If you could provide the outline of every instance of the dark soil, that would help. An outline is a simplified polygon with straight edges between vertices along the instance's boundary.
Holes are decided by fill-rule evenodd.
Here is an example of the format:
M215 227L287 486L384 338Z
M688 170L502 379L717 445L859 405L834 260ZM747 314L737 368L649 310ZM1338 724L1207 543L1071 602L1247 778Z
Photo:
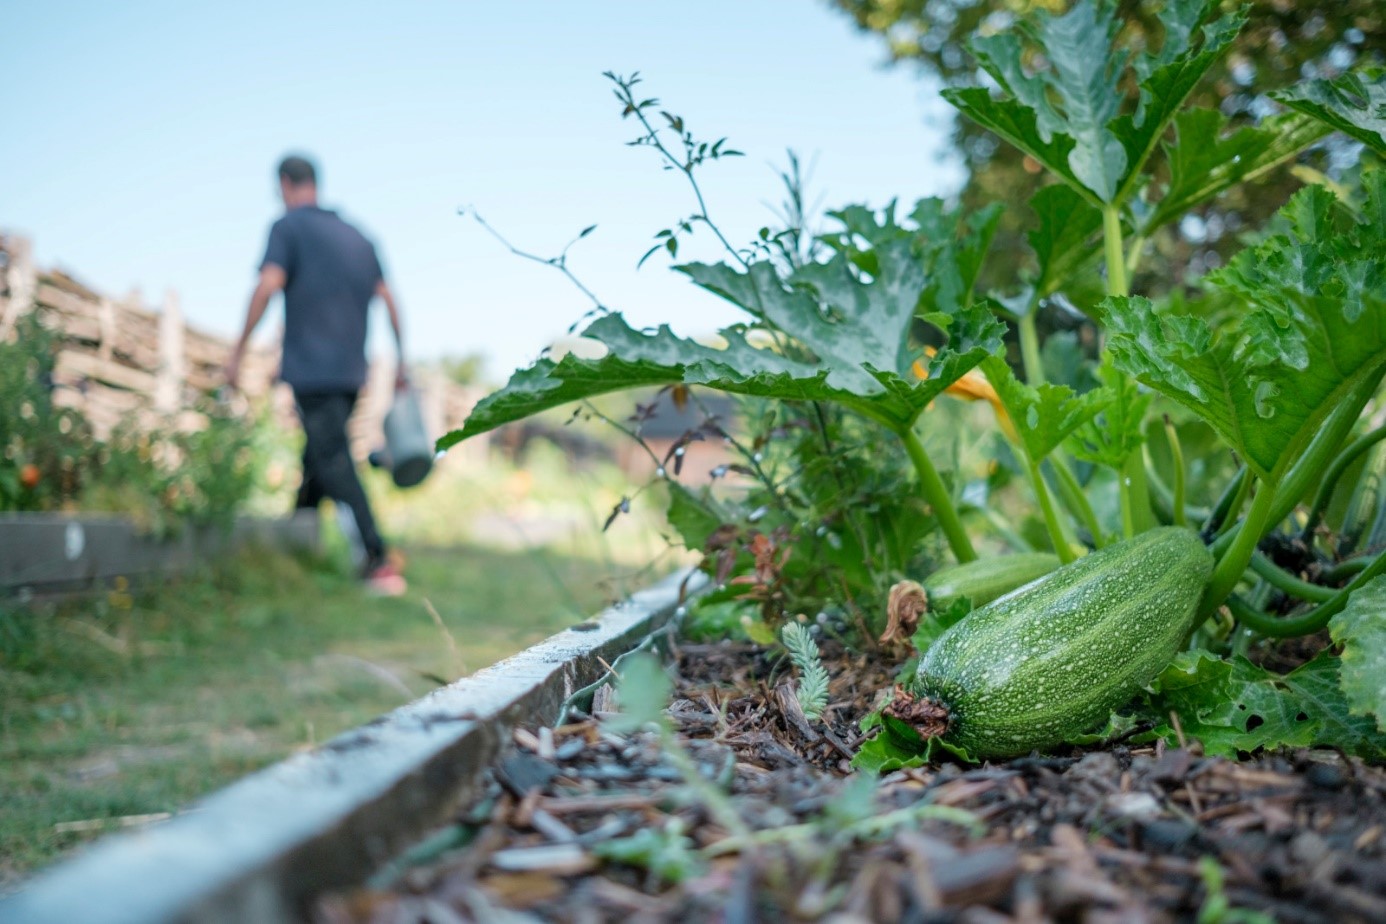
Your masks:
M618 737L593 720L516 732L516 746L495 769L491 796L403 870L380 877L377 888L324 897L314 911L317 922L630 922L881 921L962 922L1378 922L1386 921L1386 771L1328 751L1286 751L1237 762L1201 756L1196 741L1187 747L1121 747L967 767L949 764L888 774L880 780L868 811L847 767L859 739L856 721L891 684L892 669L840 653L824 658L836 680L825 721L805 722L779 668L753 648L726 645L685 647L677 653L679 684L669 712L685 748L707 778L729 785L739 823L760 836L738 838L694 797L652 734ZM667 874L599 857L602 846L641 833L666 845L686 838L683 851L664 849Z

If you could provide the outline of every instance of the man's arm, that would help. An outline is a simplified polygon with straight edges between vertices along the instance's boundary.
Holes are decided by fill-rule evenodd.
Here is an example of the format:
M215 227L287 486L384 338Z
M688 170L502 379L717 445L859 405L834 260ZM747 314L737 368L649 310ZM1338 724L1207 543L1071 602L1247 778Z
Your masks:
M270 299L285 286L287 278L285 270L276 264L268 263L262 267L258 282L251 297L243 330L228 360L226 368L226 384L234 389L239 387L240 365L247 345L252 333L265 314Z
M376 293L383 301L387 309L396 341L397 351L397 386L403 386L407 380L404 353L401 318L396 301L390 288L384 279L380 279L376 285Z

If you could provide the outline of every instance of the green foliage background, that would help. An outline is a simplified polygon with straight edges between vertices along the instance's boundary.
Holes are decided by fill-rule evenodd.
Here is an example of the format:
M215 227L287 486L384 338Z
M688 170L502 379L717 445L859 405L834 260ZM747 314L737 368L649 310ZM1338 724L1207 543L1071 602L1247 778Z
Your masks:
M1234 127L1254 125L1280 109L1269 94L1306 78L1334 78L1354 68L1386 64L1386 6L1376 0L1341 0L1333 3L1257 2L1246 4L1247 21L1227 54L1192 91L1191 105L1220 111ZM830 4L865 32L878 36L888 57L901 66L912 66L947 87L983 86L982 73L967 46L971 36L995 34L1038 10L1060 13L1070 5L1061 0L830 0ZM1192 235L1169 229L1157 240L1157 251L1133 286L1134 291L1147 290L1153 280L1180 280L1222 263L1238 248L1238 233L1260 226L1300 184L1288 166L1282 166L1197 211ZM1027 202L1047 180L1030 158L969 120L958 118L953 137L971 175L961 197L965 208L977 208L991 202ZM1114 5L1123 30L1137 47L1158 45L1164 36L1156 14L1161 5L1142 0L1122 0ZM1349 144L1341 140L1323 143L1306 161L1314 167L1335 176L1355 160ZM996 246L1004 250L1022 250L1021 235L1032 219L1025 209L1010 209L1002 219ZM1136 87L1123 83L1121 90L1132 96ZM1223 3L1226 12L1237 4Z

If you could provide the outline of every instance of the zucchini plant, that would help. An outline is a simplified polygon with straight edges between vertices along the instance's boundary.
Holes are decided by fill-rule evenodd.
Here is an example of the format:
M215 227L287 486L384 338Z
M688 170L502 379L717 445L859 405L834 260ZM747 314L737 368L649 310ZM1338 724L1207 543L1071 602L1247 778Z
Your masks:
M892 435L956 563L936 575L917 574L931 608L913 636L921 658L869 725L884 730L863 747L857 766L878 770L931 759L939 747L964 757L1004 756L1126 733L1197 735L1210 752L1233 753L1284 745L1330 745L1377 759L1386 758L1386 692L1371 679L1386 657L1386 557L1374 538L1386 512L1379 499L1380 388L1386 367L1386 73L1365 70L1273 92L1283 109L1252 125L1231 125L1220 112L1185 105L1194 86L1234 44L1246 16L1213 0L1171 0L1159 12L1163 43L1128 48L1114 6L1082 0L1058 16L1041 11L1014 29L975 37L970 50L992 85L943 92L960 113L1019 149L1052 180L1032 199L1031 258L988 254L1000 206L965 214L936 200L921 201L907 215L855 205L830 213L840 228L817 236L812 259L778 259L771 248L729 249L730 263L678 265L696 285L744 310L746 321L720 331L715 345L660 328L642 332L603 307L581 333L605 346L603 357L544 359L517 374L438 447L556 406L627 388L696 386L858 417ZM1303 186L1229 263L1175 287L1130 291L1142 261L1189 217L1227 191L1301 158L1334 131L1360 144L1359 163ZM945 394L987 398L997 426L982 478L959 464L939 466L927 446L935 417L925 411ZM624 112L648 130L642 138L688 177L706 155L677 117L663 114L685 155L672 154L651 121L658 102L634 95L635 79L614 78ZM711 549L726 510L717 499L675 486L670 518L690 547ZM1258 665L1273 639L1319 633L1318 652L1285 675ZM1040 311L1072 316L1089 335L1089 347L1041 334ZM735 595L736 578L719 569L719 606ZM786 526L785 544L823 525L806 521ZM699 193L699 212L680 227L710 222ZM1016 474L1009 486L990 477L998 469ZM666 251L677 256L676 237L663 231ZM979 278L1008 280L983 292Z

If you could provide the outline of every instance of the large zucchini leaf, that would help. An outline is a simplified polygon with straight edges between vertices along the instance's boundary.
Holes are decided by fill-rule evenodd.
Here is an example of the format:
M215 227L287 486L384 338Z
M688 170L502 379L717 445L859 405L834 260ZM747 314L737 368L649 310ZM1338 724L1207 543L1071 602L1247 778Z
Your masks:
M854 238L866 243L858 249L839 248L829 261L804 267L784 278L769 261L752 262L745 271L726 265L689 264L678 268L701 287L742 307L753 320L721 330L722 345L710 345L676 335L666 324L650 332L631 328L618 312L599 317L582 332L609 351L601 358L581 358L571 353L558 361L543 359L514 375L504 388L480 402L463 427L438 440L440 450L495 427L564 404L617 390L678 383L705 386L737 394L789 400L837 402L898 430L909 427L929 403L987 356L999 350L1004 326L985 305L971 303L972 268L963 280L968 290L959 290L957 242L976 235L974 226L950 212L941 236L937 209L929 226L902 227L888 214L879 221L861 221L861 209L852 211ZM927 378L920 380L911 369L924 353L911 335L918 316L938 330L945 341L927 362ZM994 226L994 213L979 219Z
M1386 758L1386 737L1370 717L1352 715L1340 682L1341 660L1326 651L1285 676L1261 668L1239 656L1223 659L1204 651L1183 652L1154 682L1151 711L1160 715L1177 712L1184 735L1203 741L1206 753L1230 756L1260 748L1334 746L1369 759ZM1167 726L1156 730L1172 738L1175 730Z
M1368 190L1366 220L1341 223L1334 196L1318 186L1300 190L1280 213L1277 232L1258 246L1243 252L1208 279L1239 303L1239 315L1216 333L1199 317L1158 312L1149 300L1139 297L1106 299L1099 307L1108 320L1110 350L1117 367L1196 412L1225 438L1258 476L1275 481L1298 456L1330 414L1346 403L1365 400L1386 372L1386 231L1373 223L1386 198L1386 171L1373 171L1363 178Z
M1376 578L1351 594L1347 606L1330 620L1329 629L1334 642L1343 646L1341 657L1341 687L1352 715L1374 717L1378 731L1386 733L1386 651L1386 576Z

